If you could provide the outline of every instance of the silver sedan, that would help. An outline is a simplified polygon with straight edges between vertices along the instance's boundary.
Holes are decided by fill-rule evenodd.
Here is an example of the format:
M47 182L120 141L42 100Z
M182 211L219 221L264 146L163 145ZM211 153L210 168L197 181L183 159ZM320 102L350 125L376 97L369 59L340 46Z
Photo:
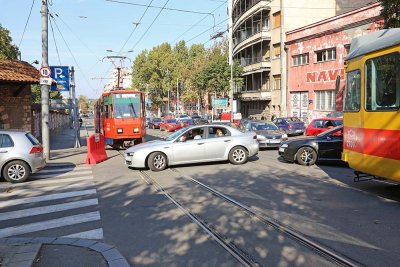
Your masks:
M259 150L259 145L257 141L257 135L253 132L243 132L225 125L204 125L200 126L191 126L180 130L172 134L163 140L152 141L134 146L126 150L125 155L125 164L130 167L139 168L149 168L154 171L159 171L163 170L168 166L182 164L197 163L228 160L233 164L242 164L246 162L248 158L257 154Z

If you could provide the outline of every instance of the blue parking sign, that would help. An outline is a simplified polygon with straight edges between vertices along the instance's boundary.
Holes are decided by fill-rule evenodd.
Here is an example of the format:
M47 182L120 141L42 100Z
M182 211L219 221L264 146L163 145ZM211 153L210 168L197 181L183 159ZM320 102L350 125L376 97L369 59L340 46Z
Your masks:
M55 91L64 92L69 91L69 67L67 66L50 66L51 72L51 78L56 81L57 84L51 86L51 91Z

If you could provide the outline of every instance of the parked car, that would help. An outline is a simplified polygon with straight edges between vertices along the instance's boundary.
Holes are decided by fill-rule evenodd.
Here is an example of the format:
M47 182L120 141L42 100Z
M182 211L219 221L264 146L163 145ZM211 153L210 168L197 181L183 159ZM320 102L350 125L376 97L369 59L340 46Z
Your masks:
M149 127L149 123L151 120L151 118L146 117L146 127Z
M191 125L194 125L194 123L193 119L189 118L190 119L179 119L178 120L177 119L178 123L180 123L182 127L187 127Z
M332 161L330 160L340 161L343 148L343 126L338 126L315 136L313 136L289 140L282 143L279 148L279 155L285 160L289 162L296 162L300 164L309 166L314 164L318 161Z
M148 127L154 129L158 129L160 128L161 118L151 118L149 122L148 123Z
M159 129L162 131L164 130L170 132L172 132L178 130L182 128L182 125L175 119L164 119L162 120L161 120Z
M38 171L46 166L45 158L43 154L43 148L39 141L29 132L23 131L1 130L0 133L0 168L2 171L1 176L10 183L20 183L24 182L29 178L30 174Z
M177 115L176 116L177 121L178 120L183 119L190 119L192 118L188 115L186 114L179 114Z
M305 124L299 118L295 117L289 117L285 118L276 118L272 121L279 127L277 128L284 130L286 134L291 135L297 134L301 135L305 133L304 132L306 128Z
M343 124L343 118L320 118L312 120L308 127L306 129L306 135L309 136L314 136L328 130L329 129Z
M246 162L248 158L257 154L259 150L259 146L254 132L243 132L225 125L219 124L213 125L191 126L180 130L172 134L163 140L158 140L140 144L126 150L125 155L125 164L130 167L141 168L149 168L154 171L159 171L163 170L168 166L180 164L197 163L228 160L233 164L242 164ZM220 131L222 132L221 136L216 135Z
M244 121L243 128L247 131L254 131L257 135L257 139L259 143L260 147L279 147L280 143L287 140L288 138L287 134L282 130L277 127L273 122L259 121Z

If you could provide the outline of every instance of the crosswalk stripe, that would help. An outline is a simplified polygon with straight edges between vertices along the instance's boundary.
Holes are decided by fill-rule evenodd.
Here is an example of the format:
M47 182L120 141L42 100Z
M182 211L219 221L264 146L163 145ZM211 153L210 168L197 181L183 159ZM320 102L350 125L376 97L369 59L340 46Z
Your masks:
M90 180L82 180L84 181L79 181L76 183L71 184L67 185L63 184L57 184L53 186L38 187L32 188L20 188L16 187L6 193L0 193L0 198L4 197L5 198L13 196L21 196L25 194L36 193L43 193L56 191L62 189L62 190L73 189L77 189L81 188L85 186L95 186L94 182Z
M74 167L76 168L67 168L49 169L43 169L36 173L34 174L39 174L56 173L64 173L78 171L86 171L91 170L91 167L87 167L83 168L79 167Z
M70 238L74 238L91 239L103 239L103 232L102 228L98 228L93 230L87 231L82 232L68 235L61 237Z
M82 223L100 220L100 213L98 211L82 214L70 216L44 221L27 224L19 226L16 226L0 229L0 238L8 237L18 235L35 232L50 229Z
M34 185L34 186L38 185L47 184L52 184L57 183L57 184L73 182L78 181L89 180L93 180L93 176L85 176L81 177L76 177L60 179L43 179L31 180L27 182L23 183L8 185L7 184L7 188L22 187L29 185Z
M92 173L91 169L90 171L84 171L68 172L58 173L60 174L55 173L49 174L51 173L43 174L37 173L32 175L31 177L35 179L53 178L56 178L70 176L74 176L83 175L92 174Z
M97 197L96 199L91 199L80 201L78 201L62 204L53 205L34 208L27 209L23 209L15 211L0 213L0 221L5 221L5 220L21 218L32 216L45 214L74 209L91 206L99 204L98 203Z
M47 162L46 167L68 167L83 166L88 166L86 165L77 165L70 163L48 163Z
M62 193L46 195L43 196L31 197L21 199L17 199L5 201L0 202L0 208L8 207L17 205L22 204L32 203L46 201L60 199L79 196L94 194L97 194L96 189L92 189L88 190L78 191L72 192Z

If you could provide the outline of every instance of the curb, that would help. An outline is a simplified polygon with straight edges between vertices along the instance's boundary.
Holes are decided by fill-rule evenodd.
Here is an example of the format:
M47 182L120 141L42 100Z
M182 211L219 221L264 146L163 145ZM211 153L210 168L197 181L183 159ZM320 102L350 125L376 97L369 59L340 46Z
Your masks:
M16 237L12 237L8 238L0 238L0 244L11 245L26 245L17 250L8 266L16 266L20 267L25 266L32 266L33 262L38 254L42 245L66 245L87 248L101 254L110 267L128 267L130 266L126 260L114 246L93 240L76 238L58 238L38 237L34 238Z

